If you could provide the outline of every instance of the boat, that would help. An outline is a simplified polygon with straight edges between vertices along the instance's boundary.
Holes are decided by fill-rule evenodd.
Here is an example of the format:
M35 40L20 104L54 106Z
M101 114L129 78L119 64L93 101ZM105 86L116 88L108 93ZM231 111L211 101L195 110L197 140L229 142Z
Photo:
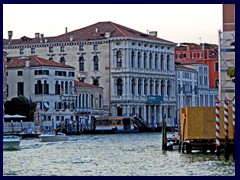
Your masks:
M20 144L21 140L18 136L12 135L8 135L10 136L3 136L3 149L6 150L15 150L20 149Z
M67 135L61 132L56 132L58 133L54 132L46 132L48 133L43 133L40 135L39 136L41 142L52 142L63 141L67 141L68 139L68 137L66 136Z
M92 125L93 127L92 132L95 133L130 133L139 132L137 131L139 130L134 128L133 118L131 117L111 117L105 116L107 117L94 117L92 120Z
M36 132L31 129L26 129L22 131L19 135L23 138L39 138L39 136L41 133L40 132Z
M168 134L167 141L167 148L166 146L167 150L177 150L179 147L180 136L179 135L177 132L175 132L171 134Z

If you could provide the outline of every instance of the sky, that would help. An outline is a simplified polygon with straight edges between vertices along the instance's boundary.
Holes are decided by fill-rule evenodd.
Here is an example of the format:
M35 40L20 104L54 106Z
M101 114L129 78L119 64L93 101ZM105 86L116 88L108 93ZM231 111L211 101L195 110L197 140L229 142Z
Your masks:
M222 29L222 4L3 4L3 38L8 38L8 32L9 30L13 31L13 39L18 39L24 36L30 37L34 37L36 32L42 34L46 37L51 36L56 36L65 33L65 29L67 26L68 32L85 27L98 22L106 21L110 21L136 30L145 33L149 31L158 31L158 37L167 40L177 43L185 42L198 43L209 43L218 44L218 31Z

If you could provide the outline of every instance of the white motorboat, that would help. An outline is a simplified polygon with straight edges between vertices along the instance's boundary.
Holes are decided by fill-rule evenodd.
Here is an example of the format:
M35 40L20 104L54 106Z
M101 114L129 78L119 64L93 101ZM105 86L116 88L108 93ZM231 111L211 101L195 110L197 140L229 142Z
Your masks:
M20 139L18 136L10 135L8 136L3 136L3 149L6 150L13 150L20 149L20 144L21 140Z
M50 142L63 141L67 141L68 139L68 137L63 133L59 132L57 133L53 132L49 132L47 133L42 133L39 137L41 142Z

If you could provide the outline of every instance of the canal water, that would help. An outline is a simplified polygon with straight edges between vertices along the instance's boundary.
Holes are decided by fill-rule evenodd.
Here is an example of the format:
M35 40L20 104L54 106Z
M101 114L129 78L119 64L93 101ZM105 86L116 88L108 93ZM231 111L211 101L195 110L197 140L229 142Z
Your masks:
M173 151L162 152L161 139L161 133L153 133L114 134L94 135L89 135L69 136L69 140L64 142L40 142L39 139L22 139L20 146L20 150L12 151L3 151L3 175L6 176L235 176L235 162L231 159L226 162L222 156L218 160L214 154L204 154L200 153L186 154L179 153L177 150Z

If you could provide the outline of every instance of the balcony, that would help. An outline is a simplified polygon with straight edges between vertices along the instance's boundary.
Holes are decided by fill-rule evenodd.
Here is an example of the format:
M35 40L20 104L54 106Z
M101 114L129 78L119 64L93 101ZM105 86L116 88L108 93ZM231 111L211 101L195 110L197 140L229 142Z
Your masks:
M91 114L92 112L92 108L90 107L79 107L81 108L76 108L75 111L75 113L80 114Z

